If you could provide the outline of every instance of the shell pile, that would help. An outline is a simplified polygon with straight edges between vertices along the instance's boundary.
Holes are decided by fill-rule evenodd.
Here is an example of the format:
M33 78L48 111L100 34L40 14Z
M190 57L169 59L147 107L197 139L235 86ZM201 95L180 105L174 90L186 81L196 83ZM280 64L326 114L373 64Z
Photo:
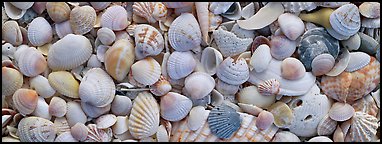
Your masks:
M380 3L376 2L3 2L2 9L2 142L214 142L372 142L380 142Z

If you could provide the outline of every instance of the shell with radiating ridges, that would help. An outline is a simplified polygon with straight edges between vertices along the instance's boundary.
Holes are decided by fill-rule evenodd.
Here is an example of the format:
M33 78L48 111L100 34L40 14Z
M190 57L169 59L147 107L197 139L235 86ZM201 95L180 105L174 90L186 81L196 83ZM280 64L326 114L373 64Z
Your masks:
M282 35L273 35L272 37L271 35L270 48L270 49L272 57L278 60L282 60L289 57L295 52L296 48L296 41L293 41L287 38L286 36Z
M105 10L101 17L101 25L102 27L106 27L114 31L117 31L125 29L130 23L128 20L128 15L126 9L119 5L113 5Z
M49 114L51 114L53 116L58 117L62 117L66 114L67 110L67 104L65 100L59 97L53 97L50 102L49 105Z
M196 19L192 14L188 13L183 13L175 19L171 24L168 33L168 39L171 46L177 51L186 51L191 50L195 48L200 47L201 41L201 33L199 25Z
M361 111L370 115L377 117L377 116L379 112L379 103L375 102L378 100L375 100L371 95L367 95L363 97L363 98L356 101L352 104L352 108L353 107L355 111Z
M134 30L135 44L135 55L138 60L142 59L148 56L154 56L160 54L160 53L164 48L164 39L161 33L154 27L150 25L144 24L143 24L136 26Z
M215 81L209 74L202 72L195 72L191 74L185 79L185 87L188 92L193 92L191 93L190 94L191 98L196 99L200 99L208 95L212 90L215 86Z
M106 27L102 27L104 28L100 28L97 32L97 37L100 41L102 44L106 45L110 45L115 41L116 37L114 32L110 29Z
M8 20L10 21L6 21L2 26L2 39L7 42L11 43L12 45L17 46L23 43L23 37L19 26L17 22L12 20Z
M232 108L227 105L223 104L212 109L208 116L207 121L211 130L211 131L216 137L227 139L231 137L240 127L242 120L239 113L237 113L235 109Z
M25 76L32 77L36 76L44 72L48 66L45 58L40 51L32 47L26 47L24 48L20 48L15 54L16 60L17 62L21 73L25 75Z
M19 89L12 95L13 105L17 111L19 111L20 114L25 115L31 114L36 108L37 106L38 99L38 95L36 91L28 89L23 88Z
M22 87L23 83L23 75L17 70L13 68L3 67L2 68L2 95L8 96L14 94L14 92L15 92Z
M169 81L164 76L160 76L159 80L155 83L152 86L151 84L150 91L151 93L157 96L162 96L168 93L172 88L172 87Z
M71 10L69 6L69 5L64 2L47 2L46 5L46 9L49 16L55 23L59 23L63 22L67 20L69 20Z
M377 133L378 123L378 119L373 116L367 114L362 112L356 112L352 119L351 120L352 123L350 129L350 133L346 135L345 141L347 142L351 141L364 142L370 142L376 134Z
M334 11L333 12L330 16L330 21L329 21L334 31L338 32L337 33L346 37L352 36L358 32L361 26L361 20L359 11L357 6L353 4L345 4L347 5L343 5Z
M71 132L67 131L67 132L62 133L57 136L54 142L78 142L78 140L77 140L72 136Z
M151 57L147 57L147 58L140 60L135 63L131 66L131 72L134 79L139 83L145 85L152 85L159 80L159 79L161 75L161 67L159 63L153 58Z
M213 31L213 35L214 40L216 43L220 52L221 52L224 57L234 56L239 54L245 51L252 42L253 40L249 38L245 38L243 39L238 37L233 33L222 29L222 28L218 28L220 29Z
M272 58L269 45L263 44L259 46L258 46L254 52L253 53L250 60L250 69L252 68L257 72L261 72L265 70L268 66Z
M316 76L324 75L325 74L331 71L335 64L335 60L333 56L329 54L324 53L317 56L312 60L312 65L311 63L312 69L312 74Z
M133 10L133 14L137 15L144 18L150 23L154 23L160 20L163 21L165 21L167 14L167 8L163 3L159 2L134 2L133 7L132 5Z
M52 122L46 119L32 116L33 117L28 117L24 118L19 122L18 127L18 133L20 137L20 141L25 142L53 142L56 136L56 132L55 127Z
M111 128L103 129L99 129L96 124L88 124L87 126L88 130L88 134L84 142L111 142L113 135L112 130Z
M49 74L48 77L49 84L59 93L68 97L75 98L79 98L78 89L79 91L79 83L70 72L64 71L57 71Z
M106 52L104 58L105 68L109 75L113 77L116 81L121 81L126 77L130 70L130 68L133 63L135 58L134 51L134 47L132 43L125 39L120 39L115 42L112 47L109 48Z
M331 119L329 115L326 115L320 122L318 125L317 130L317 134L320 135L329 135L333 134L336 129L337 125L337 121L336 121L332 119Z
M46 98L48 98L52 96L56 93L56 90L53 89L49 83L48 79L46 77L39 75L37 75L37 76L30 79L30 88L35 89L39 96Z
M187 116L192 107L192 101L188 98L185 96L178 93L172 92L170 92L165 95L161 97L160 105L160 109L161 117L169 121L178 121L182 119Z
M231 57L227 57L219 66L217 69L217 77L221 80L229 84L235 85L239 85L247 81L249 77L249 69L247 64L245 60L244 59L240 59L235 61Z
M350 55L350 59L348 64L346 68L345 69L346 72L351 72L361 69L370 63L371 57L367 53L361 52L351 52Z
M191 51L183 52L174 51L169 57L167 63L167 70L168 76L172 79L179 79L183 78L192 73L196 66L196 60L194 59Z
M259 84L258 88L258 92L262 95L266 96L277 95L279 91L280 83L278 80L274 79L269 79L271 80L264 81L263 83Z
M103 115L99 117L95 120L95 124L97 125L97 128L101 129L105 129L110 127L114 125L117 121L117 117L113 114L107 114Z
M362 16L369 18L379 18L380 16L380 3L378 2L364 2L360 5L359 6L359 11Z
M336 121L345 121L349 119L354 116L355 111L353 107L350 104L337 102L333 104L328 114L330 118Z
M73 8L71 12L70 13L70 19L69 19L71 26L72 29L75 34L79 34L80 35L85 34L91 31L96 23L96 16L97 16L95 11L92 7L88 6L78 6L74 8Z
M278 17L278 21L280 28L283 33L287 37L291 40L295 40L304 33L304 30L305 26L303 22L300 18L293 14L288 13L284 13Z

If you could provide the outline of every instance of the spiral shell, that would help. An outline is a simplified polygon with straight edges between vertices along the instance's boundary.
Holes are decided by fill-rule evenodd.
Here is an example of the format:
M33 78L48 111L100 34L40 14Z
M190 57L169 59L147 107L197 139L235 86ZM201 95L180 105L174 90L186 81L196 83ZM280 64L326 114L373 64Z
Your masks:
M191 51L183 52L174 51L169 57L167 63L167 72L170 78L175 79L175 80L183 78L192 73L192 72L196 66L196 62L195 59L194 59Z
M221 80L229 84L234 85L239 85L247 81L249 77L249 70L248 65L247 65L245 60L244 59L240 59L235 61L231 57L227 57L219 66L217 70L217 77Z
M17 52L17 56L18 55L16 59L18 63L19 68L21 73L23 73L25 76L32 77L36 76L44 72L48 66L44 56L36 49L31 47L27 47L22 50L21 49Z
M132 5L133 10L133 14L137 15L144 18L150 23L154 23L160 20L164 22L167 15L167 8L163 3L159 2L134 2L133 7Z
M37 92L33 90L21 88L22 89L18 89L13 95L12 98L14 105L14 106L22 115L26 115L30 114L35 110L37 106L38 96Z
M170 43L171 46L177 51L186 51L191 50L195 48L200 47L201 41L201 33L199 25L196 19L192 14L188 13L183 13L175 19L171 24L168 33L168 39Z
M106 27L104 27L100 29L97 32L97 37L100 41L102 44L106 45L110 45L115 41L116 37L114 32L110 29Z
M64 71L57 71L49 74L48 77L49 84L59 93L64 95L68 97L75 98L79 98L78 89L79 91L79 84L78 82L73 76L70 72Z
M6 96L13 95L16 91L22 87L23 81L23 76L18 70L11 68L6 67L2 67L2 95Z
M137 26L134 30L135 44L136 45L135 50L136 59L140 60L148 56L154 56L159 54L164 48L164 39L160 32L154 27L146 24L142 24Z
M125 39L120 39L115 42L112 47L111 47L106 51L105 56L105 67L108 74L118 81L122 81L127 75L128 74L133 63L135 58L134 51L134 47L130 42Z
M70 17L69 22L70 20L71 27L74 33L80 35L85 34L91 31L96 23L96 13L94 9L92 7L88 6L80 6L82 7L76 6L78 7L73 8L71 12L70 13Z
M67 20L69 20L70 16L71 9L70 9L69 5L64 2L47 2L46 5L47 12L49 15L49 16L54 22L59 23L63 22Z
M131 66L131 72L133 76L133 77L137 82L142 84L145 85L152 85L156 82L157 82L160 77L161 73L161 67L159 63L153 58L152 57L148 57L146 58L138 61Z
M46 119L32 116L33 117L28 117L24 118L19 122L18 127L18 132L20 137L20 141L23 142L53 142L56 136L56 132L54 124L50 121Z
M6 21L2 26L2 39L5 41L10 43L15 46L21 45L23 41L23 37L19 26L17 22L12 20L8 21Z
M160 106L161 117L169 121L178 121L182 119L187 116L192 107L192 101L188 98L183 95L177 93L171 92L170 92L165 95L161 97Z
M114 5L106 9L106 11L102 14L101 21L101 25L102 27L106 27L114 31L117 31L125 29L129 24L127 12L122 6L116 5Z

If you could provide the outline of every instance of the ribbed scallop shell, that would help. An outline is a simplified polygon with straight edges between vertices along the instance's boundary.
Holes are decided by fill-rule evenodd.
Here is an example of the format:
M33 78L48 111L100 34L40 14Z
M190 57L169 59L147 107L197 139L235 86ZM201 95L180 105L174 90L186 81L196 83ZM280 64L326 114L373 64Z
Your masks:
M367 54L363 52L351 52L350 55L350 60L345 70L347 72L351 72L356 71L363 68L364 67L369 64L371 59L370 55Z
M352 122L350 130L350 134L347 135L345 141L347 142L351 141L352 142L368 142L372 141L373 137L376 135L378 126L378 119L372 116L362 112L356 112L352 119L351 120ZM349 139L348 137L349 135Z
M330 16L330 23L334 31L335 31L341 35L348 37L353 35L357 33L359 30L361 26L361 20L359 11L357 6L353 4L345 4L347 5L343 5L334 11L333 12Z
M113 135L112 130L111 128L103 129L99 129L96 124L89 124L87 125L88 131L88 135L84 141L85 142L111 142Z
M19 26L17 22L12 20L8 20L10 21L6 21L2 26L2 39L7 42L11 43L12 45L17 46L23 43L23 37Z
M23 76L18 70L11 68L6 67L2 67L2 95L6 96L13 95L15 91L19 89L22 87L23 83Z
M380 3L378 2L364 2L360 5L359 6L359 11L362 16L369 18L379 18L380 16Z
M17 7L17 8L25 10L31 8L33 6L34 2L10 2L13 6Z
M164 2L164 4L165 4L167 8L179 8L189 6L194 4L194 2Z
M312 65L311 63L312 69L312 74L316 76L324 75L325 74L329 72L334 67L335 63L335 59L332 55L324 53L317 56L312 60Z
M182 119L187 116L192 107L192 102L190 99L183 95L174 92L170 92L165 95L161 97L160 105L160 109L161 117L169 121L178 121Z
M70 13L70 20L71 27L74 33L80 35L85 34L91 31L96 23L96 16L97 16L95 11L92 7L88 6L80 6L82 7L76 6L78 7L73 8L71 12Z
M217 69L217 77L221 80L229 84L234 85L239 85L247 81L249 77L249 69L247 64L245 60L244 59L240 59L235 61L231 57L227 57L219 66Z
M237 113L235 109L232 108L227 105L223 104L212 109L208 116L207 121L212 133L216 136L220 138L226 139L231 138L234 133L238 130L239 130L242 120L239 113Z
M102 115L103 114L107 113L109 112L111 108L111 104L109 104L103 107L97 107L90 104L86 102L81 102L81 107L83 111L86 115L87 116L91 118L96 118Z
M160 20L164 21L167 15L167 8L163 3L159 2L134 2L133 7L132 5L133 10L133 14L137 15L144 18L150 23L154 23Z
M317 130L318 135L329 135L333 134L336 129L337 125L337 121L334 120L329 117L329 115L326 115L320 122L318 125Z
M100 28L97 32L97 37L100 41L102 44L106 45L110 45L115 41L116 37L114 32L110 29L106 27L102 27L104 28Z
M200 47L201 41L201 33L199 25L196 19L192 14L188 13L183 13L175 19L171 24L168 33L168 39L171 46L177 51L186 51L191 50L195 48Z
M300 78L304 77L306 71L305 68L302 63L298 59L294 58L287 58L283 60L281 66L281 75L284 79L293 80L302 79Z
M18 127L18 133L20 137L20 141L23 142L53 142L56 136L56 132L54 124L50 121L46 119L32 116L33 117L28 117L24 118L19 122Z
M183 78L192 73L196 66L196 60L194 59L191 51L183 52L174 51L169 57L167 63L167 72L170 78L175 80Z
M222 29L222 28L218 28L220 29L213 31L213 33L212 35L217 45L220 52L222 53L223 57L235 56L247 50L247 49L252 42L252 39L248 38L244 38L244 39L238 37L233 33Z
M30 79L30 88L35 89L36 91L39 95L40 96L44 98L48 98L52 96L56 93L56 90L55 90L51 87L47 78L43 76L39 75L37 75L37 76Z
M215 82L213 78L208 74L203 72L194 72L185 79L185 87L188 92L192 92L190 94L191 98L196 99L200 99L208 95L212 90L215 86Z
M67 111L67 104L65 100L59 97L53 97L50 102L49 105L49 114L50 114L56 117L61 117L65 116L65 115Z
M274 79L269 79L271 80L264 81L263 83L259 84L258 88L258 92L262 95L266 96L277 95L279 91L280 83L278 80Z
M108 7L111 3L112 2L89 2L95 10L102 10Z
M282 2L282 4L284 7L285 11L295 13L300 13L302 11L308 11L308 12L312 10L316 9L317 6L315 2Z
M87 121L87 116L82 109L79 103L74 101L71 101L67 102L67 112L65 116L70 127L71 127L78 123L83 123L84 125Z
M113 77L116 81L121 81L126 77L130 70L130 68L133 63L135 58L134 51L134 47L130 42L125 39L120 39L115 42L112 47L111 47L106 51L104 59L105 59L104 64L105 62L105 68L109 75Z
M70 16L71 9L70 9L69 5L64 2L47 2L46 5L46 9L49 16L55 23L59 23L63 22L67 20L69 20Z
M375 102L378 100L375 100L371 95L367 95L363 97L363 98L356 101L352 105L352 106L355 110L356 111L360 111L366 113L375 117L377 117L377 116L379 112L379 103ZM378 95L379 97L379 94Z
M58 36L58 37L62 39L64 37L69 34L73 34L73 33L72 29L70 25L70 21L69 20L59 23L55 23L55 31Z
M102 27L106 27L112 30L117 31L125 29L130 23L128 20L128 17L126 9L125 10L122 6L116 5L114 5L106 9L106 11L102 14L101 21L101 25Z
M116 89L113 80L105 71L100 68L92 68L86 73L81 82L79 88L79 98L80 96L82 102L86 102L94 106L99 107L103 107L111 103L114 98Z
M305 26L303 22L300 18L293 14L288 13L284 13L278 17L278 21L280 28L284 35L290 39L291 40L295 40L304 33L304 30Z
M154 27L150 25L144 24L143 24L136 26L134 30L135 44L135 51L136 59L140 60L148 56L154 56L159 54L164 48L164 39L161 33Z
M30 48L25 48L24 50L20 51L19 55L16 60L17 60L20 71L26 76L31 77L37 76L45 71L47 67L47 63L45 57L39 51L32 47L28 47Z
M49 74L48 79L50 85L59 93L68 97L73 98L79 98L78 89L79 91L79 83L73 76L70 72L64 71L57 71Z
M269 65L270 61L272 58L269 45L263 44L259 46L258 46L251 56L250 65L256 72L261 72L267 69L268 65Z
M19 89L12 95L13 105L18 112L19 110L19 113L25 116L26 115L30 114L34 111L37 106L38 96L37 92L33 90L23 88Z
M296 48L296 41L293 41L287 38L286 36L282 35L275 35L271 37L270 45L270 49L272 57L278 60L282 60L289 57L295 52Z
M131 72L133 76L134 79L138 82L144 85L152 85L156 82L157 82L161 75L161 67L159 63L153 58L151 57L147 57L147 58L140 60L135 63L131 66Z
M164 76L160 76L159 80L150 87L150 92L155 95L158 96L162 96L168 93L172 88L171 84L170 83Z
M155 99L150 93L146 92L142 92L138 94L138 95L135 99L133 105L130 116L129 117L128 123L129 123L128 127L131 134L134 138L139 139L146 138L155 134L159 126L160 118L160 111L159 106Z
M267 111L263 110L264 111L260 112L256 120L256 125L260 130L264 130L268 129L272 124L273 126L274 119L273 114Z

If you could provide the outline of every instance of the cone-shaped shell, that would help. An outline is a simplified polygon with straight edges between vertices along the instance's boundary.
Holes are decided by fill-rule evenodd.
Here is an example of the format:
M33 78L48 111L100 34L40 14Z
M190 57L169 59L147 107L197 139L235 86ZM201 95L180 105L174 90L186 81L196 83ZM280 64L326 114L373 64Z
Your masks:
M49 114L50 114L56 117L61 117L65 116L65 115L67 111L67 104L65 100L59 97L53 97L50 102L49 107Z
M227 57L219 66L217 69L217 77L221 80L229 84L235 85L239 85L247 81L249 77L249 69L247 64L245 60L243 59L236 60L235 62L233 61L235 60L230 57Z
M185 87L188 92L190 92L191 98L196 99L200 99L208 95L212 90L215 86L215 82L213 78L208 74L203 72L194 72L185 79Z
M135 58L134 51L134 47L130 42L125 39L120 39L115 42L112 47L111 47L106 51L105 56L105 66L106 70L110 76L112 76L115 80L120 81L121 81L126 77L130 70L130 68L133 63Z
M248 46L252 43L252 39L248 38L244 38L244 39L237 37L234 33L221 29L223 28L218 28L220 29L213 31L213 36L214 40L216 43L220 52L221 52L224 57L234 56L239 54L247 50Z
M178 51L187 51L195 48L200 47L201 41L201 32L199 26L199 25L196 19L192 14L188 13L183 13L175 19L171 24L168 33L169 42L172 47L173 48Z
M55 90L51 87L47 78L43 76L39 75L30 79L30 88L35 89L39 96L46 98L48 98L52 96L56 93L56 90Z
M272 58L269 45L263 44L259 46L258 46L251 56L250 65L256 72L261 72L267 69L268 65L269 65L270 61Z
M334 103L328 113L330 118L336 121L345 121L349 119L353 116L355 112L354 108L350 105L346 103L343 103L337 102L335 103Z
M356 112L352 119L351 120L352 122L350 130L350 134L347 135L345 139L346 142L350 141L355 142L353 141L362 142L370 142L372 141L374 136L376 135L378 126L378 119L372 116L362 112Z
M7 42L11 43L12 45L17 46L23 43L23 37L19 26L17 22L12 20L8 20L10 21L6 21L2 26L2 39Z
M36 91L28 89L20 88L22 89L18 89L13 95L12 98L14 106L22 115L26 115L30 114L35 110L37 106L38 96Z
M46 9L49 16L54 22L59 23L63 22L67 20L69 20L71 10L69 6L69 5L64 2L47 2L46 5Z
M161 97L160 106L161 113L161 117L169 121L178 121L182 119L187 116L192 107L192 101L188 98L183 95L177 93L171 92L170 92L163 96Z
M348 37L353 35L356 34L359 30L361 26L361 20L359 11L357 6L353 4L345 4L347 5L343 5L334 11L333 12L330 16L330 20L329 21L333 30L337 32L339 34Z
M240 127L242 120L239 113L237 113L235 109L232 108L227 105L223 104L223 105L218 106L211 110L207 119L210 128L212 133L217 137L227 139L231 137Z
M119 5L114 5L106 9L106 11L102 14L101 19L101 25L102 27L106 27L112 30L117 31L125 29L130 23L129 21L128 23L128 15L126 9Z
M207 2L195 2L195 5L197 14L198 22L199 22L202 35L202 39L205 44L208 44L209 42L209 35L208 35L210 24L210 20L208 7L209 3Z
M75 98L79 98L79 83L73 76L70 72L64 71L57 71L49 74L48 77L49 84L59 93L64 95L68 97Z
M33 117L28 117L24 118L19 122L18 127L18 133L20 137L20 141L23 142L53 142L56 136L56 130L54 125L53 122L43 118L37 117L31 116Z
M135 50L136 59L142 59L148 56L154 56L159 54L164 48L164 39L162 35L155 27L146 24L142 24L137 26L134 30L135 44L136 45Z
M42 53L40 52L36 49L32 47L27 47L29 48L25 48L19 52L17 52L18 55L16 59L17 60L20 71L22 73L26 76L31 77L37 76L45 71L48 65L46 60Z
M161 75L161 67L159 63L153 58L152 57L148 57L146 58L138 61L131 66L131 72L133 77L137 82L142 84L145 85L152 85L156 82L157 82Z
M192 73L192 72L196 66L196 62L195 59L194 59L191 51L183 52L174 51L169 57L167 63L167 72L170 78L175 79L179 79L183 78Z
M305 26L303 22L300 18L293 14L288 13L284 13L278 17L278 22L281 30L286 37L291 40L295 40L304 33L304 30Z
M298 59L294 58L287 58L282 61L281 68L282 77L289 80L296 80L301 78L304 77L305 73L305 68L302 63Z
M14 92L22 87L23 81L23 76L18 70L11 68L6 67L2 67L2 95L9 96L9 95L13 95Z
M96 23L96 16L97 16L95 11L92 7L88 6L78 6L74 8L73 8L71 12L70 13L70 21L71 27L74 33L80 35L85 34L91 31Z

